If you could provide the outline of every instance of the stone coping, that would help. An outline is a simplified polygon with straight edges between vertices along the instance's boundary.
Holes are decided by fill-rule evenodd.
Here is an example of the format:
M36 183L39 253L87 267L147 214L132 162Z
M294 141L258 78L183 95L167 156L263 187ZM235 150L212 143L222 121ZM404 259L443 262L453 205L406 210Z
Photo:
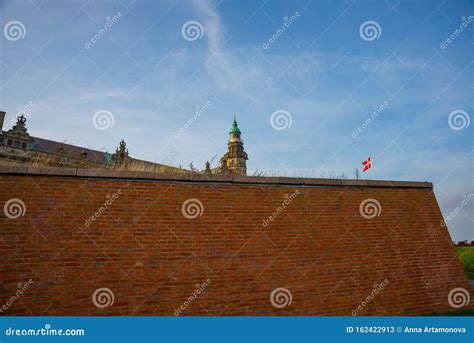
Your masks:
M114 179L122 179L142 181L148 180L157 181L197 183L217 183L240 184L285 185L348 187L373 187L406 188L433 188L433 184L429 182L405 181L371 180L334 179L314 178L286 177L250 176L230 175L210 175L194 173L171 174L163 173L133 171L114 171L103 169L91 169L46 167L9 166L0 166L0 176L7 175L51 176Z

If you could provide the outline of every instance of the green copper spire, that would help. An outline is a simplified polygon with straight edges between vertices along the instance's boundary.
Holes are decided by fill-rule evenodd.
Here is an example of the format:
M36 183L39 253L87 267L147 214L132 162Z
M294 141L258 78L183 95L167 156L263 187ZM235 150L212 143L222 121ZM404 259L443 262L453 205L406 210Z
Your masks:
M229 133L232 134L232 133L236 133L241 134L241 132L239 128L238 129L238 125L235 117L234 115L234 118L232 126Z

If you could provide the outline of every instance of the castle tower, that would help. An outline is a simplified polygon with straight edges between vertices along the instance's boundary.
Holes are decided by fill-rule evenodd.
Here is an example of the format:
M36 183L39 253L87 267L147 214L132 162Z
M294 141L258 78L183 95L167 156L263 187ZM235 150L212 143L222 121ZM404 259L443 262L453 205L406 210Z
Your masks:
M241 139L241 132L238 126L235 116L233 123L229 133L230 136L228 144L228 151L221 159L221 171L227 170L232 173L243 175L247 174L246 162L248 159L248 154L244 151L243 142Z

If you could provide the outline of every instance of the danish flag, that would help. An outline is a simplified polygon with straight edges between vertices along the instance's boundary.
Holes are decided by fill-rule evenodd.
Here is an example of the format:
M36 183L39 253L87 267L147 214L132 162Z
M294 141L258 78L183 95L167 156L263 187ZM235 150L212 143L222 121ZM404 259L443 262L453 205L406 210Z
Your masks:
M371 159L370 155L367 160L363 162L362 161L362 165L364 165L364 167L363 172L364 172L371 168L372 166Z

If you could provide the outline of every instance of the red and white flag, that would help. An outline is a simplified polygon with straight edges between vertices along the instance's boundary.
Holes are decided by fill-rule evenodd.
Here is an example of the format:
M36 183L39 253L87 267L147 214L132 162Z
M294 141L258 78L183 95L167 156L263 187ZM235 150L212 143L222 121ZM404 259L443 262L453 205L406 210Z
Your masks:
M371 168L372 166L371 159L370 155L367 160L363 162L362 163L363 167L364 166L363 172L364 172Z

